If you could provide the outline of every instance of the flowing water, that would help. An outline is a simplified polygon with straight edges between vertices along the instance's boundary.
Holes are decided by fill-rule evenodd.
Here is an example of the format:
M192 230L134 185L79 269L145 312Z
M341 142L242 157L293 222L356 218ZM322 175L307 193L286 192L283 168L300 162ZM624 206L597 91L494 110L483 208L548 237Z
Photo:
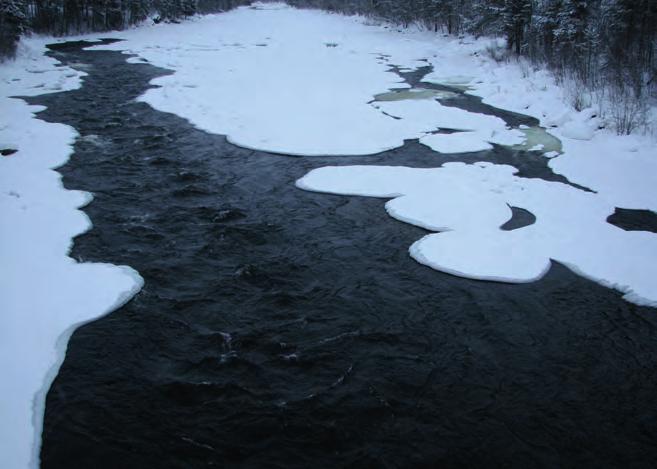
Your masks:
M433 167L448 161L485 159L518 167L521 176L566 181L550 171L540 154L501 147L474 156L440 155L412 140L399 149L367 157L288 157L243 149L192 127L188 122L135 101L152 78L169 72L144 64L128 64L118 52L84 51L75 43L58 46L53 53L61 61L82 66L89 74L80 90L28 99L49 107L39 117L75 127L81 135L70 162L61 169L66 187L94 192L95 199L86 209L95 227L75 240L73 258L130 265L144 275L145 287L128 305L74 332L64 364L48 395L41 456L43 468L358 467L653 467L657 457L657 311L624 302L618 293L583 279L557 263L541 282L517 285L473 281L440 273L414 262L405 250L425 232L419 228L390 219L379 200L308 193L295 188L294 181L312 169L331 164L386 164ZM453 105L500 115L517 125L535 126L536 120L488 108L475 98L459 96ZM533 222L531 214L518 209L505 230Z

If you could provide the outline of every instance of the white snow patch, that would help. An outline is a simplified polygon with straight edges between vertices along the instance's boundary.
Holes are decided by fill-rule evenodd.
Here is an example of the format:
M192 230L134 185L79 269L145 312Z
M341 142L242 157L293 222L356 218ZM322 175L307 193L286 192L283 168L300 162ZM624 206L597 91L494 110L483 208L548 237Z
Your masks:
M620 138L601 128L605 124L590 108L578 113L568 103L568 96L547 71L536 70L520 61L496 62L487 56L488 39L450 38L414 29L403 31L371 24L362 18L327 14L319 11L295 10L283 5L257 4L256 10L245 8L176 25L160 25L114 34L127 41L99 48L137 54L137 59L174 70L173 74L153 81L161 87L150 90L141 98L157 109L181 115L203 130L228 135L229 141L245 147L289 154L318 155L366 154L397 147L412 137L439 152L448 153L488 150L493 143L544 153L551 168L573 182L598 192L587 207L602 205L607 212L613 207L657 210L657 160L654 142L645 137ZM371 101L377 96L407 86L389 68L393 64L404 70L425 66L427 59L435 70L424 80L464 89L496 107L536 117L542 127L509 129L501 119L444 106L435 99L382 101ZM568 263L568 252L546 238L546 248L535 250L555 257L601 282L612 281L618 289L626 292L635 287L636 274L624 285L625 274L616 276L598 265L619 266L617 256L603 251L594 265L580 258ZM593 221L590 215L574 221L566 232L567 239L587 244L592 231L601 230L603 240L645 238L652 241L654 234L621 233L606 224L600 213ZM483 277L528 281L538 276L542 262L532 264L524 251L520 257L531 266L526 273L513 263L508 272L486 273L481 263L473 274ZM563 193L590 200L565 185L551 185L551 190L533 190L567 207ZM489 242L501 244L517 237L527 246L525 237L537 230L536 226L511 233L494 234ZM414 249L414 255L429 264L434 241L424 241L425 250ZM657 263L649 241L635 243L632 247ZM654 298L652 290L642 283L631 298ZM441 257L442 268L466 274L467 269ZM422 198L404 202L423 214ZM441 128L463 131L450 134L435 132ZM425 217L410 217L417 223L426 223ZM354 187L354 193L361 194L366 189ZM599 244L593 244L582 252L590 252ZM571 235L581 229L582 235Z
M427 64L419 61L433 53L435 43L422 36L400 39L400 35L378 26L365 25L362 18L347 17L311 10L296 10L289 7L257 4L256 9L242 8L220 15L212 15L176 25L158 25L113 34L126 41L93 48L125 51L158 66L174 70L175 74L152 81L160 87L148 90L140 99L158 110L175 113L199 128L212 133L227 135L229 141L242 147L293 155L358 155L371 154L402 146L405 140L421 138L425 133L444 127L480 131L471 135L472 139L487 139L495 133L498 139L509 140L503 134L510 131L501 119L443 106L434 99L372 101L379 97L390 99L390 90L409 87L390 68L389 63L413 69ZM451 96L442 92L427 90L410 90L400 96L410 97ZM471 145L486 148L485 140ZM443 149L451 140L440 144Z
M654 189L657 185L657 144L652 136L646 135L618 136L611 130L604 129L606 122L592 109L585 109L579 112L573 108L567 90L557 84L552 74L545 70L537 70L523 61L511 60L501 63L496 62L487 57L485 50L487 40L472 40L444 39L444 43L430 59L435 71L424 79L428 82L436 82L443 76L450 74L460 74L477 77L468 83L469 89L466 93L482 97L484 103L537 118L550 134L561 140L563 149L548 148L544 156L551 158L549 165L554 171L567 177L570 181L593 190L616 206L631 209L645 209L657 211L657 195ZM653 107L653 126L657 120L657 113Z
M428 146L437 152L444 153L454 153L475 152L489 150L493 148L492 143L523 149L526 147L526 137L523 131L508 128L498 125L496 130L493 125L488 125L486 130L458 132L449 134L437 133L424 136L420 139L420 143Z
M494 147L486 140L491 137L490 134L467 131L448 134L432 134L425 136L420 139L421 143L429 147L436 152L445 153L454 153L477 152L488 150Z
M386 204L386 210L394 218L442 233L428 235L411 246L410 253L417 261L444 272L469 278L517 283L534 281L541 278L549 269L551 259L562 263L581 275L624 293L627 300L646 305L657 305L657 289L655 283L657 276L657 236L647 232L628 232L607 223L607 218L616 208L600 196L561 183L515 177L516 169L507 165L448 163L439 168L428 169L382 166L327 167L314 170L296 182L298 187L307 190L336 194L391 198ZM512 217L510 206L525 209L536 216L536 224L510 231L504 231L499 228Z
M426 80L466 89L489 104L536 117L549 132L563 141L563 153L542 143L552 168L572 181L598 191L595 195L562 184L517 178L510 167L450 165L434 169L358 167L318 169L299 181L299 187L326 192L394 198L386 204L393 217L437 231L414 244L410 251L417 260L447 272L484 279L523 282L541 278L553 258L585 276L626 293L627 300L648 304L657 302L655 234L643 232L626 232L604 222L615 207L657 209L657 161L654 141L642 136L619 137L599 128L602 122L589 111L579 113L568 106L566 93L546 71L534 71L518 62L497 63L485 56L486 40L447 38L427 32L390 30L358 18L291 9L285 5L268 3L176 24L160 24L102 36L122 38L127 41L99 48L137 54L129 62L147 62L173 70L175 74L153 80L157 86L140 98L159 110L176 113L203 130L223 134L239 145L275 152L312 155L368 154L403 145L404 139L415 138L443 153L489 148L490 144L530 145L529 140L497 118L446 107L434 100L367 103L392 89L409 88L389 68L390 63L408 71L427 64L420 59L428 58L435 70ZM40 109L7 96L39 94L77 87L88 64L80 63L68 69L43 56L43 40L23 41L18 60L0 66L0 142L19 151L0 160L0 209L3 215L0 243L3 266L0 275L0 371L4 378L0 384L0 452L7 467L37 466L42 413L46 391L64 355L66 340L77 324L94 319L125 302L140 287L141 279L131 269L101 264L78 264L67 256L73 237L89 228L89 219L77 209L90 200L89 194L64 190L54 169L67 160L75 134L69 127L41 122L33 116ZM509 205L527 209L538 218L534 225L504 233L499 228L511 215ZM463 130L461 134L432 134L439 128Z
M657 145L651 143L649 138L640 135L618 136L608 132L595 132L591 140L562 139L564 155L551 159L549 165L554 171L583 186L596 190L598 194L617 207L632 209L646 209L657 213Z
M92 200L89 193L63 189L60 175L53 170L67 162L76 134L75 130L65 125L46 123L34 115L44 107L31 105L9 96L25 96L78 88L83 74L67 67L58 67L58 61L44 56L46 39L29 39L21 42L17 59L0 65L0 141L19 151L11 155L0 157L0 260L0 376L0 451L3 467L14 468L38 467L42 424L46 393L64 358L68 338L77 326L106 314L129 300L142 286L142 278L132 269L108 264L79 263L68 257L73 238L89 229L91 225L87 216L78 209Z
M232 142L246 147L291 154L323 155L366 154L400 146L405 139L420 138L438 128L469 130L476 141L464 142L465 136L447 138L441 133L423 140L441 152L459 151L489 147L485 132L498 132L498 144L506 131L493 121L473 120L454 109L444 111L445 118L453 112L455 125L426 121L425 117L407 113L405 119L393 119L404 111L390 103L366 103L388 90L408 87L389 68L390 63L408 71L431 64L434 70L423 81L465 89L489 105L535 117L550 134L562 140L563 152L544 144L550 167L575 183L591 188L624 208L657 210L657 197L638 189L657 186L657 173L653 169L657 147L650 137L634 137L635 156L612 132L599 128L605 123L588 109L577 113L569 103L568 93L547 70L536 70L530 64L512 59L498 62L488 56L489 38L454 38L412 28L405 30L390 28L359 17L349 17L308 10L295 10L283 4L264 3L173 25L163 24L103 35L120 38L126 41L99 48L137 54L130 62L146 61L174 70L175 74L153 80L161 88L149 90L141 99L161 110L178 114L200 128L228 136ZM494 47L500 47L500 41L493 39ZM377 110L378 104L392 105ZM535 142L524 149L537 148ZM650 115L657 120L654 107ZM340 47L325 47L328 42Z
M466 90L470 88L470 83L472 83L475 77L469 76L456 75L454 76L439 76L435 71L426 77L424 81L427 83L431 83L439 85L447 86L463 90Z

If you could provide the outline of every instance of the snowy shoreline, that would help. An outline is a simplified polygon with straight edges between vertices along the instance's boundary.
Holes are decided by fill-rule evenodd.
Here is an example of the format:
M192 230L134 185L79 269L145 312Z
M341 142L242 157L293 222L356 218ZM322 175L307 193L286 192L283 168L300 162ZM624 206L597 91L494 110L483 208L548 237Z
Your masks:
M621 208L657 211L656 177L657 171L657 135L618 135L590 108L578 112L569 104L568 91L557 84L553 76L545 70L535 70L523 62L498 63L485 57L484 47L480 41L462 45L458 40L451 40L451 45L441 50L441 54L432 59L435 71L424 79L429 83L444 83L445 76L456 71L470 75L460 79L468 88L466 93L481 97L484 103L537 118L542 126L562 141L562 154L551 159L549 165L555 173L563 175L572 182L595 191ZM449 52L450 47L465 47L471 49L465 56ZM657 108L652 108L652 127L657 126Z
M33 96L79 88L84 73L60 66L56 60L45 56L47 39L33 39L22 42L17 59L0 65L0 100L3 112L0 118L0 148L16 152L0 158L0 207L3 222L0 231L0 256L4 264L0 274L0 372L4 376L0 388L0 413L3 417L0 426L0 451L3 455L3 463L9 468L37 467L46 394L64 359L68 340L75 329L118 308L131 299L141 288L143 281L137 272L128 267L94 263L81 263L67 257L75 237L91 229L91 221L80 209L92 201L92 193L64 189L57 169L68 161L77 133L69 126L41 121L37 115L44 107L30 105L15 96Z
M498 63L485 54L491 39L453 39L425 31L394 30L359 17L335 15L315 10L297 10L282 4L260 4L257 9L245 8L176 25L160 25L117 34L125 41L92 49L124 51L134 63L144 61L175 72L152 81L155 86L138 98L158 110L177 114L204 131L227 136L228 141L246 148L291 155L367 155L402 146L405 140L416 139L433 150L448 153L482 152L491 148L491 143L516 148L529 145L531 138L542 137L544 142L525 149L544 153L550 168L574 184L592 190L594 194L563 184L536 185L485 163L479 173L445 165L442 172L458 182L451 192L430 186L405 187L406 192L376 190L377 197L406 195L386 204L393 217L437 231L454 230L452 211L466 213L472 220L484 220L468 227L469 245L460 244L458 233L435 234L411 247L411 255L417 260L439 270L470 278L525 282L539 279L549 268L549 259L558 260L585 277L623 292L627 300L644 305L657 305L654 265L657 258L657 235L647 232L627 232L605 222L616 208L657 211L657 158L653 158L657 144L648 136L621 137L601 128L602 120L590 109L579 112L567 107L565 90L557 86L548 72L526 70L521 63ZM414 70L428 64L434 69L422 82L450 86L482 98L485 104L536 118L545 129L510 128L502 119L445 105L420 89L415 90L430 99L396 99L377 101L376 96L409 87L394 70ZM370 196L367 176L344 192L342 181L361 177L363 167L316 169L297 184L307 190ZM504 234L499 228L511 216L505 205L494 225L481 214L503 199L515 201L514 206L543 213L536 225ZM397 187L411 168L371 167L370 176L387 170L386 187ZM459 192L460 186L477 185L485 192L477 195L478 207ZM404 216L392 209L404 203ZM445 254L456 248L460 259ZM522 266L537 264L530 274ZM474 155L473 162L487 157ZM485 237L492 232L495 243ZM443 216L445 223L432 223Z
M538 118L543 126L562 141L563 153L550 159L549 166L572 182L596 191L595 195L564 185L515 177L514 168L486 163L445 165L431 170L385 166L328 167L315 170L298 181L299 188L321 192L389 198L386 208L394 218L435 231L409 248L415 259L438 270L465 277L526 283L542 278L554 258L581 275L623 293L629 302L657 307L657 235L646 232L626 232L605 222L615 207L657 211L657 146L650 136L620 137L599 128L600 121L591 110L579 112L566 108L564 92L545 71L526 73L518 63L499 64L483 56L488 40L466 42L421 31L392 31L367 24L363 19L272 5L256 10L246 8L172 25L163 24L101 35L124 39L116 44L93 47L137 55L127 60L138 63L140 59L175 72L152 82L156 86L139 98L158 110L175 113L205 131L224 135L237 146L293 155L365 155L403 146L404 140L416 138L437 151L449 152L486 150L493 143L513 145L524 141L520 131L507 127L501 119L444 106L433 99L370 103L374 96L405 86L389 65L412 69L430 62L435 71L425 81L449 85L464 85L487 104ZM0 199L3 221L0 237L2 268L2 327L0 331L1 410L0 449L9 467L36 467L46 392L65 356L67 341L76 327L117 309L135 295L144 282L130 267L75 262L68 255L74 237L90 229L90 220L80 209L92 200L89 193L64 189L54 169L66 163L77 135L73 128L38 120L39 108L14 97L77 89L84 75L44 55L49 38L24 39L17 60L0 65L0 96L3 108L0 124L0 148L18 151L0 159ZM507 233L498 230L510 217L511 204L537 215L537 224ZM467 131L454 134L432 134L439 126Z

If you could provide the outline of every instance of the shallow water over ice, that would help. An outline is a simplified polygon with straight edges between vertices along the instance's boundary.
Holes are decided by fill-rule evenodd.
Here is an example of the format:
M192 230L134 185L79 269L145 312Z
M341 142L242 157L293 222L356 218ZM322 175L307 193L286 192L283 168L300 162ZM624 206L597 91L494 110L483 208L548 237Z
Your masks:
M374 96L374 101L382 102L391 101L426 99L448 99L458 97L457 93L448 91L417 88L412 89L407 89L391 91L386 93L379 94Z
M539 151L543 153L562 153L562 144L560 140L549 133L546 129L539 126L519 129L525 136L526 140L525 143L513 146L513 149L525 151Z
M49 106L40 117L72 125L83 135L69 164L60 169L67 187L94 191L95 201L86 209L95 227L76 241L73 257L131 265L142 274L147 284L134 301L107 317L78 329L71 339L66 360L48 395L42 455L44 468L347 467L462 467L649 466L657 457L657 377L652 370L657 359L657 322L654 311L627 303L615 292L585 280L556 264L540 283L509 285L472 281L436 272L411 260L405 248L426 231L388 218L379 200L307 193L294 188L294 182L310 170L332 164L397 165L432 168L448 161L490 161L517 166L519 176L566 182L550 171L543 156L498 146L477 156L438 154L415 142L377 156L293 158L237 148L220 137L195 129L184 120L134 101L153 77L167 72L144 64L128 64L120 53L68 51L58 58L92 64L81 90L31 99ZM530 118L501 112L514 125L536 125ZM459 99L464 105L494 113L475 99Z

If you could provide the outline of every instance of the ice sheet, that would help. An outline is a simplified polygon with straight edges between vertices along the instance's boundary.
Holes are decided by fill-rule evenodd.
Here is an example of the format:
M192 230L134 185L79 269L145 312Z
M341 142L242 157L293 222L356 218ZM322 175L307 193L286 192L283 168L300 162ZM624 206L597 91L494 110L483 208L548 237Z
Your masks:
M387 212L396 219L442 233L428 235L411 246L410 254L418 261L440 271L469 278L517 283L534 281L541 278L549 269L551 259L563 263L577 273L601 284L621 291L629 301L646 305L657 305L657 236L647 232L628 232L605 222L616 208L603 197L562 183L516 177L513 167L482 162L471 165L450 162L439 168L429 169L383 166L361 166L327 167L316 169L296 182L301 189L337 194L390 198L386 205ZM510 206L524 209L535 215L536 223L516 230L504 231L499 228L512 217Z

